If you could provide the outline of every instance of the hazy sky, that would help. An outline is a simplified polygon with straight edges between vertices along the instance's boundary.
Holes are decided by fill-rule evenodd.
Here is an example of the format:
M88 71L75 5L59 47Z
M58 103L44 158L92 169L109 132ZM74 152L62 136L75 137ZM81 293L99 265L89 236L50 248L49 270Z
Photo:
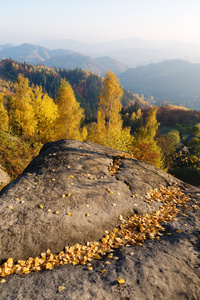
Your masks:
M25 42L34 43L44 39L60 39L71 38L87 42L93 42L119 39L124 38L135 37L160 40L161 39L185 41L190 41L200 43L200 0L97 0L12 0L1 0L0 12L0 44L9 43L19 44Z

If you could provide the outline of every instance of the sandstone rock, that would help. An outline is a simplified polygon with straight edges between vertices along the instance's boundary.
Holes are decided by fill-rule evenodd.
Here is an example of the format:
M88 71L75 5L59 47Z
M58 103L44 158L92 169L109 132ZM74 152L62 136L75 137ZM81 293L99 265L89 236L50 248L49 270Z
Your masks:
M8 182L9 184L10 179L9 175L4 171L2 166L0 164L0 186L3 186L7 184Z
M149 190L157 187L161 184L167 186L175 183L188 193L193 193L191 207L200 201L200 189L191 186L163 172L148 164L129 158L123 158L120 172L112 177L107 170L115 155L122 155L122 152L88 142L81 142L73 140L61 140L56 142L44 145L38 157L34 159L19 178L6 186L0 193L0 258L1 262L12 256L14 260L37 256L49 248L54 253L59 253L65 246L90 241L96 241L102 238L106 230L111 230L120 224L119 214L125 218L135 213L147 213L158 209L161 204L157 203L148 207L144 197ZM42 271L25 275L12 275L5 278L6 282L0 284L1 299L139 299L200 299L200 275L199 266L200 258L199 254L200 246L200 209L182 210L187 216L178 216L177 221L170 222L165 225L166 231L160 240L147 240L142 247L121 247L115 250L114 255L118 260L112 260L105 257L101 260L92 262L92 270L88 272L87 267L80 265L75 266L69 265L58 267L50 271ZM125 283L121 285L116 281L120 278L124 279ZM181 229L182 233L176 233ZM100 270L106 270L103 274ZM111 264L105 262L110 260ZM70 211L72 216L68 215Z

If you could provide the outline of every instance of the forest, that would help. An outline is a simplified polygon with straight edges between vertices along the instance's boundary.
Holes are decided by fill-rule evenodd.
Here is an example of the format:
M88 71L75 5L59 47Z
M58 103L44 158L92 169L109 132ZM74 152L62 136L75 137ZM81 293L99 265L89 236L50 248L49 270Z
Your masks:
M163 105L163 101L175 105L184 106L191 109L195 109L200 110L200 90L199 86L200 74L200 64L195 64L183 60L177 59L175 60L169 60L163 61L159 63L153 63L145 66L141 66L136 68L131 68L122 73L119 74L120 81L123 87L126 89L147 95L152 95L156 100L156 104L159 106Z
M134 94L122 88L116 75L109 69L104 79L90 72L79 69L71 70L60 69L56 70L41 66L36 66L7 59L0 61L0 163L9 174L12 179L16 178L39 151L44 143L61 139L77 139L83 141L87 140L129 153L135 158L151 164L193 185L199 186L200 178L200 112L176 106L168 105L160 107L153 106L153 97L145 99L143 95Z

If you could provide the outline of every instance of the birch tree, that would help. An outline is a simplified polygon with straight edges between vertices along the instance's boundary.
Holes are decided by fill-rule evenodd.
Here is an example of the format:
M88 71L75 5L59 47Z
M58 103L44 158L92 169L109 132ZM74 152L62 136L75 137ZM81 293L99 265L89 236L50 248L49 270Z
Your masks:
M116 149L128 150L127 146L131 144L131 140L130 129L128 128L123 129L123 121L120 112L122 108L121 99L123 94L123 90L116 75L110 70L107 73L103 83L103 87L100 93L100 97L98 110L97 115L97 123L96 127L97 137L97 141L102 144Z
M18 77L18 81L15 87L15 94L12 99L12 106L10 112L11 117L11 121L14 132L20 135L22 135L26 137L34 136L35 130L36 121L35 120L34 111L31 102L32 102L33 92L31 87L30 87L28 78L24 78L23 74L19 74Z
M56 129L56 136L60 138L71 139L81 139L81 135L80 130L81 120L84 119L84 111L80 106L80 105L76 100L74 92L71 86L66 80L62 80L61 84L59 88L59 94L57 102L58 108L58 117Z

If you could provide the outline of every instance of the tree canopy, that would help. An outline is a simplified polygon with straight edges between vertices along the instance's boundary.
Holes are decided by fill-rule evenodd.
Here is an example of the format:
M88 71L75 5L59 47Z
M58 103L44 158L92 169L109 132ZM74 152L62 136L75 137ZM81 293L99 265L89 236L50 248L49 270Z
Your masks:
M55 133L57 140L58 138L73 139L81 139L81 135L80 130L81 120L84 119L84 111L80 106L80 105L76 100L74 92L71 86L66 80L62 80L59 89L59 95L57 100L58 110L58 118L56 126L56 133Z

